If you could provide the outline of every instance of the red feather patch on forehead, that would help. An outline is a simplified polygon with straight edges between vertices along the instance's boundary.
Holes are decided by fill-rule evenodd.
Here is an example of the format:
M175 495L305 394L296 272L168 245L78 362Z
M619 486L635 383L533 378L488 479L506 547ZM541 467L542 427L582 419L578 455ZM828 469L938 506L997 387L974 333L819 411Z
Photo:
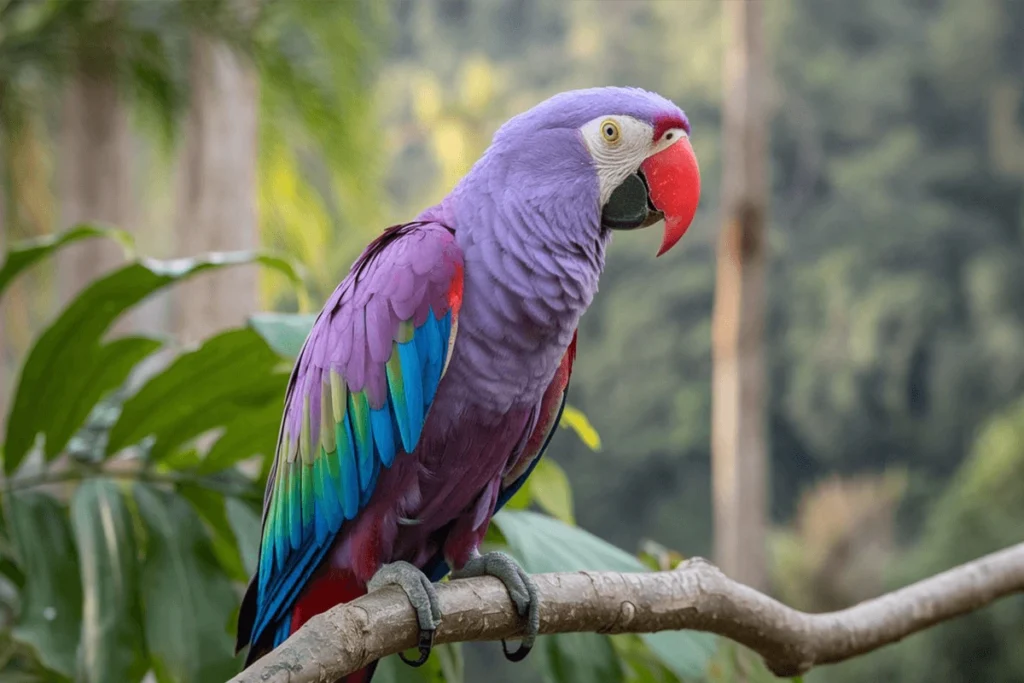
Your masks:
M686 117L675 114L658 116L655 120L654 123L653 141L659 140L664 133L669 130L675 128L682 128L689 136L690 132L690 125Z

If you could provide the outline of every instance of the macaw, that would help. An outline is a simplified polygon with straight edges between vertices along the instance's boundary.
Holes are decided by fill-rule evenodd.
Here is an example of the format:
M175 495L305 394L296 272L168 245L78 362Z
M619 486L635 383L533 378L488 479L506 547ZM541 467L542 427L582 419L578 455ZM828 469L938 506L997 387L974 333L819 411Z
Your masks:
M505 656L516 662L528 653L539 628L537 590L531 577L505 553L478 551L491 518L522 485L543 453L560 418L575 357L577 324L596 294L612 233L665 223L659 257L679 241L694 218L700 194L700 176L685 112L663 96L635 88L603 87L561 93L512 118L498 129L488 149L450 194L410 222L388 228L369 244L323 307L297 359L288 384L278 442L265 493L259 561L238 616L237 648L249 647L246 666L279 645L311 617L385 584L401 585L416 612L420 630L418 665L427 659L440 615L434 584L450 573L452 578L492 575L502 580L526 625L519 649ZM343 678L347 683L369 683L376 664Z

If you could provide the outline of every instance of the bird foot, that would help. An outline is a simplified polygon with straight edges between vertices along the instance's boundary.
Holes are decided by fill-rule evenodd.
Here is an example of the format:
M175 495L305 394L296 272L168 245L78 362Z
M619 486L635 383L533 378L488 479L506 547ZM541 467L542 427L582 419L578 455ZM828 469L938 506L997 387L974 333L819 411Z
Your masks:
M387 585L399 585L406 594L416 614L420 630L418 645L420 656L415 660L410 660L403 654L398 655L404 662L414 667L422 666L429 657L433 644L434 635L441 618L441 612L435 588L428 578L417 568L408 562L398 561L381 567L370 580L367 585L368 591L372 591Z
M496 577L504 584L520 616L526 618L527 622L524 636L518 649L509 653L507 642L502 641L503 651L508 661L517 662L523 660L529 653L539 632L539 599L536 585L530 576L508 555L497 551L483 554L477 554L468 561L461 570L452 572L451 577L455 579L468 578L487 575Z

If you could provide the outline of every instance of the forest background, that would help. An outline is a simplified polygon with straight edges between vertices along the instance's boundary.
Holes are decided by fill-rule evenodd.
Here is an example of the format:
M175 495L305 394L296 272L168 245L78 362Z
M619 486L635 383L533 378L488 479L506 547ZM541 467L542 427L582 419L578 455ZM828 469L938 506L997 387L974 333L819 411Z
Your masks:
M524 501L654 564L711 553L711 321L719 214L723 40L721 4L713 1L395 0L386 3L252 2L244 13L224 2L0 1L0 146L4 184L0 234L8 248L88 222L123 228L135 244L126 262L120 240L96 236L52 250L18 251L40 261L1 286L0 400L7 422L5 498L3 680L88 678L88 635L45 612L52 600L81 601L88 614L89 508L122 510L140 587L122 613L154 629L147 616L163 579L151 569L175 554L174 540L159 535L161 515L181 515L200 550L189 566L205 578L214 645L164 647L149 630L128 652L106 654L122 670L166 680L211 680L238 665L222 647L250 559L260 459L242 462L225 452L259 453L276 429L291 320L257 312L314 313L371 237L440 198L481 154L499 123L556 91L593 85L628 84L659 91L686 109L705 180L700 212L682 247L655 262L656 234L614 242L600 294L583 321L571 395L576 431L560 429L549 451L554 464ZM770 203L767 329L771 529L768 539L771 593L802 610L837 609L1024 538L1024 238L1024 42L1023 0L775 0L765 5L770 64ZM1015 598L871 655L809 674L808 681L1009 682L1024 679L1024 598ZM84 318L102 318L91 282L124 262L120 284L149 299L116 324L113 332L158 338L116 347L129 382L104 403L68 407L74 385L58 371L101 356L63 356L46 338L98 342L106 328L60 327L79 301ZM247 372L267 377L210 402L234 401L231 411L170 438L203 405L156 389L132 395L144 376L170 377L191 357L196 380L243 349ZM611 639L600 680L683 680L685 666L647 657L633 641ZM197 264L140 261L227 249L272 249L287 256L178 282ZM471 645L442 656L447 679L477 680L481 670L519 681L524 669L500 662L495 645ZM533 666L548 681L573 680L557 659L574 647L564 638ZM170 396L185 417L136 423ZM120 471L115 444L156 465ZM72 572L81 574L84 593L51 594ZM714 658L706 676L755 676L734 671ZM24 542L38 534L57 539L45 550ZM39 572L56 577L48 590L32 583ZM222 441L190 438L218 426ZM47 434L46 445L33 447L34 427ZM124 494L127 480L153 488ZM47 416L82 413L57 425ZM198 655L202 668L180 665Z

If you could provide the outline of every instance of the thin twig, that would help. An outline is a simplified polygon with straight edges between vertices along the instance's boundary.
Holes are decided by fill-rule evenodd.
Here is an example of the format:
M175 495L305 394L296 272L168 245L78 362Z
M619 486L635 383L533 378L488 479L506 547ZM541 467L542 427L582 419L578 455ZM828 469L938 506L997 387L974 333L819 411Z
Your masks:
M573 632L636 633L688 629L712 632L732 639L759 653L773 672L780 676L797 676L818 665L837 662L880 648L933 625L967 613L1013 593L1024 592L1024 544L1019 544L848 609L824 614L804 614L725 576L719 569L699 558L687 561L672 571L649 573L584 572L536 575L541 601L541 634ZM329 683L380 658L415 646L417 634L416 618L404 594L397 587L388 587L313 618L284 643L228 683ZM493 640L518 636L522 625L501 583L489 577L454 581L437 587L444 616L434 642Z

